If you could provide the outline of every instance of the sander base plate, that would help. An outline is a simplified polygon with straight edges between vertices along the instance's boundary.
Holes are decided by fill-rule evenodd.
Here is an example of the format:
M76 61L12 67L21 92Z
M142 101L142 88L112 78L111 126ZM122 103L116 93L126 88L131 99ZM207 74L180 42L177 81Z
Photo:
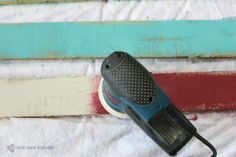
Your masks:
M126 119L128 118L127 114L126 114L122 112L120 112L111 108L106 101L103 96L103 80L104 82L103 77L100 81L98 89L98 93L99 99L102 105L108 113L109 113L114 116L119 118Z

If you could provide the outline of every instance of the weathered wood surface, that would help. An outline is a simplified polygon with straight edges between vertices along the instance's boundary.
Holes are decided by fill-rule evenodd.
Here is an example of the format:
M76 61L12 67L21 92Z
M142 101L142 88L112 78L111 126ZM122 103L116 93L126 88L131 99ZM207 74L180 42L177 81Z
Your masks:
M40 3L38 4L45 3L61 3L74 2L89 1L104 1L102 0L0 0L0 5L6 5L21 4L31 4Z
M98 98L97 88L100 80L100 76L84 76L82 77L78 77L31 79L10 79L0 80L0 117L18 117L25 116L23 117L54 116L66 116L93 114L104 114L108 113L102 107ZM236 93L235 95L236 87L236 73L205 72L207 73L166 73L154 74L154 77L176 106L182 111L211 111L232 110L236 110Z
M125 51L136 57L210 57L236 57L236 20L220 20L212 21L206 20L208 21L158 21L122 22L84 22L70 23L66 22L58 23L39 23L17 24L0 24L0 59L48 59L83 58L90 58L105 57L113 51L120 50Z

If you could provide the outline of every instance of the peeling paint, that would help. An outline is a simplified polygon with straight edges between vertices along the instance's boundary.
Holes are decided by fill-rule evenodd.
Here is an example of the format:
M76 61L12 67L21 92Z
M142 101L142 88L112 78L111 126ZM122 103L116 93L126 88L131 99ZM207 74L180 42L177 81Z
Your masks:
M182 39L180 38L169 38L161 36L159 37L146 37L142 39L141 40L141 41L152 42L165 42L172 41L173 42L182 41Z

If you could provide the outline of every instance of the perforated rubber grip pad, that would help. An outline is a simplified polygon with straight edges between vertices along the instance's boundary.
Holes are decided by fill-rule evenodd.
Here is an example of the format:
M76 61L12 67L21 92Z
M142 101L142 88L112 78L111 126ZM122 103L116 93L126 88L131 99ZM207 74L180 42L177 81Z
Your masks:
M155 100L157 93L156 87L153 79L150 73L134 58L128 54L123 52L113 52L112 54L105 59L102 65L101 69L101 73L104 79L105 83L105 85L107 85L111 88L113 92L119 96L122 96L131 101L141 105L145 105L150 103L154 100Z

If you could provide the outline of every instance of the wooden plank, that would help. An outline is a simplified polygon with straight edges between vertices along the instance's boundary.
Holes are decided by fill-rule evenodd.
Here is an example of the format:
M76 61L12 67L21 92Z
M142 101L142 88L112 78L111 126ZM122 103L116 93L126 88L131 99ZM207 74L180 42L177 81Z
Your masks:
M31 4L40 3L38 4L45 3L59 3L74 2L89 1L90 0L86 0L0 0L0 5L5 5L20 4ZM90 1L103 1L101 0L91 0Z
M0 0L0 5L4 5L17 4L17 0Z
M62 78L27 79L22 79L0 80L0 117L25 116L35 117L36 116L66 116L92 114L104 114L108 113L102 107L98 98L97 88L100 80L100 76L83 76L85 77ZM236 110L236 83L235 85L236 77L236 73L226 73L214 72L208 73L167 73L153 74L154 77L163 89L169 96L175 105L182 111L211 111L232 110Z
M217 20L215 21L158 21L122 22L85 22L69 23L65 22L59 23L39 23L17 24L4 24L0 25L0 59L52 59L79 58L83 57L85 58L106 57L113 51L120 50L125 51L136 57L236 57L236 20Z

